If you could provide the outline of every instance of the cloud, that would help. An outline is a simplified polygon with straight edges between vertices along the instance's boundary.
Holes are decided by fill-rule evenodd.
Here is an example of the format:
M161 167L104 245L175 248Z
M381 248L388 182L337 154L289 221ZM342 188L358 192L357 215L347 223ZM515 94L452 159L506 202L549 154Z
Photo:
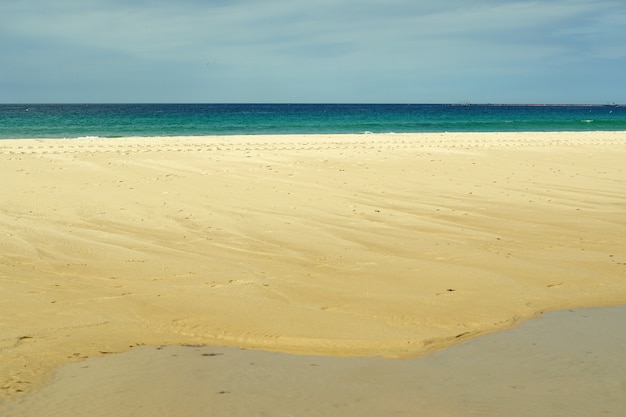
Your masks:
M202 100L200 91L204 88L223 99L265 101L273 96L280 101L291 96L304 101L315 98L339 101L384 99L393 101L393 95L414 96L418 102L423 91L429 91L429 98L437 95L431 85L441 84L439 95L445 100L455 94L477 95L478 87L468 88L463 85L491 79L510 84L552 78L559 72L576 73L585 68L602 71L595 62L601 60L611 67L624 64L626 39L626 8L619 1L603 0L594 2L570 0L535 1L457 0L417 1L409 0L320 0L313 2L286 0L153 1L141 0L103 0L88 2L73 0L27 0L0 4L0 36L11 41L0 43L5 57L12 57L4 72L16 82L41 57L47 64L62 70L54 80L68 86L80 79L119 85L143 95L159 84L175 83L178 99L185 97ZM482 95L503 96L495 90ZM454 88L442 85L444 79ZM132 93L120 90L120 95Z

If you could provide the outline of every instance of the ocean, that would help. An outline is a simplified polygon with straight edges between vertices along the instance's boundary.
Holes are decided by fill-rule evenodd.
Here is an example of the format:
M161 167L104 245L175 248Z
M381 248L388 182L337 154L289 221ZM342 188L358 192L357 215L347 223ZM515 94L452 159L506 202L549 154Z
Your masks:
M626 106L616 105L489 105L461 104L0 104L0 139L17 138L58 138L142 136L146 137L177 136L280 134L300 134L442 132L536 131L626 131Z

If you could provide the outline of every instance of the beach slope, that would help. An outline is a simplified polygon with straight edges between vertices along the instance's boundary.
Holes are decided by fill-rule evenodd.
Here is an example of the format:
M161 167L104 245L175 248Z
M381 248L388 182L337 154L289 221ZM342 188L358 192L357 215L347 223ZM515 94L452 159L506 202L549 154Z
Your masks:
M317 355L402 357L420 355L489 332L506 329L550 309L626 304L626 132L584 132L576 133L485 133L196 137L0 141L0 397L31 391L51 376L50 371L64 363L126 350L139 345L208 344Z

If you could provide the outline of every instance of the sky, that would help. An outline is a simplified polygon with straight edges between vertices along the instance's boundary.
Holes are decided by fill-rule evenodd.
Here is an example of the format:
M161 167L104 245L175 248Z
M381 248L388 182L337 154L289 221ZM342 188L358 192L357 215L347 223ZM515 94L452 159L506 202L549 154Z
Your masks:
M3 0L0 4L0 103L141 103L145 102L260 103L611 103L626 103L626 1L618 0L185 0Z

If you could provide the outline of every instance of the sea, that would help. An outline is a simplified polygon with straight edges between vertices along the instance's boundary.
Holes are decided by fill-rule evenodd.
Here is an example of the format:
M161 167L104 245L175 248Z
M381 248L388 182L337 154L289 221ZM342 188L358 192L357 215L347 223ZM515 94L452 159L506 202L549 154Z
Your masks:
M145 137L279 134L347 134L429 132L552 131L626 131L626 106L614 104L598 105L532 105L460 104L249 104L0 104L0 139L43 138L107 138L137 136Z

